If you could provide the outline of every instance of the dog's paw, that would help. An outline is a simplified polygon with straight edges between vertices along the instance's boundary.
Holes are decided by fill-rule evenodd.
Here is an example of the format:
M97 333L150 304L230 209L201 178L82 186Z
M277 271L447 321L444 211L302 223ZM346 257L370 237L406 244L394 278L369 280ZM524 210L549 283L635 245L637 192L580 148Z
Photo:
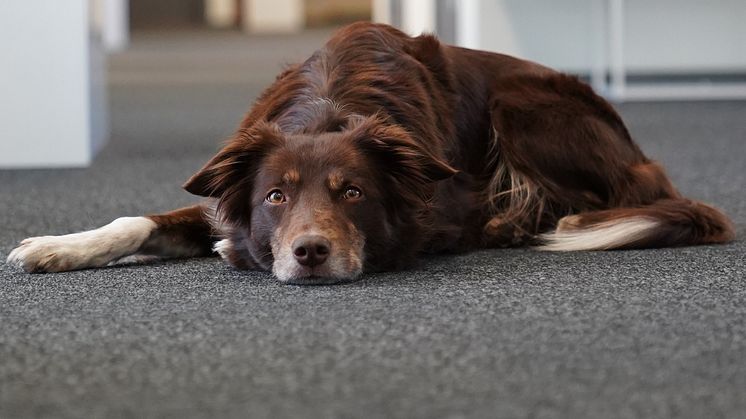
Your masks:
M23 269L28 272L61 272L85 267L87 259L83 248L68 236L42 236L24 239L9 255L7 259L8 263Z
M533 237L518 225L510 220L498 216L494 216L484 225L483 230L484 237L486 241L490 246L499 247L514 247L523 245L531 240Z
M153 221L145 217L122 217L105 226L94 230L59 236L48 236L34 237L23 240L18 247L11 252L7 258L8 263L22 268L29 272L57 272L105 266L111 262L136 253L150 236L157 226Z

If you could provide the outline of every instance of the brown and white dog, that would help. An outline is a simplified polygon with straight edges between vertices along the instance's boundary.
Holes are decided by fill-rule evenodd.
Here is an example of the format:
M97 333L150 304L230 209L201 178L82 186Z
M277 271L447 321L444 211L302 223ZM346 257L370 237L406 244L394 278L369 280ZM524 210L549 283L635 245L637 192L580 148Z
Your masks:
M271 270L280 281L291 283L328 283L354 279L364 271L394 270L409 266L419 253L463 251L488 247L536 246L540 249L562 251L619 249L723 243L734 239L734 229L725 215L713 207L680 196L659 165L643 156L614 109L579 80L528 61L503 55L443 45L433 36L410 37L386 25L358 23L339 30L328 43L303 63L289 68L261 95L228 144L184 185L188 192L207 198L202 204L155 216L121 218L96 230L62 236L37 237L24 240L7 259L30 272L51 272L104 266L125 256L191 257L218 253L236 268Z

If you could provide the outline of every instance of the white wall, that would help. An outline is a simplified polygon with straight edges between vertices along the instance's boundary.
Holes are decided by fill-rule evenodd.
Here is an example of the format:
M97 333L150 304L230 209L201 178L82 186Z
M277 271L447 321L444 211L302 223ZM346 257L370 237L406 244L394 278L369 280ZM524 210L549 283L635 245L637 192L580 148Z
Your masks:
M102 55L91 61L91 45L97 38L90 36L88 0L2 0L0 13L0 98L0 167L49 167L82 166L89 164L96 149L102 145L106 129L105 125L106 103L103 95L104 81ZM91 74L91 67L97 70L97 74ZM98 102L95 109L91 103Z
M746 70L746 0L657 0L653 1L637 0L626 0L628 5L625 11L628 24L625 29L625 50L627 65L630 71L650 69L675 70L685 67L697 70Z
M637 72L746 71L746 0L625 0L625 60L628 71ZM592 65L595 37L600 36L592 30L592 1L605 4L607 0L480 0L480 48L509 53L537 61L566 71L587 72Z

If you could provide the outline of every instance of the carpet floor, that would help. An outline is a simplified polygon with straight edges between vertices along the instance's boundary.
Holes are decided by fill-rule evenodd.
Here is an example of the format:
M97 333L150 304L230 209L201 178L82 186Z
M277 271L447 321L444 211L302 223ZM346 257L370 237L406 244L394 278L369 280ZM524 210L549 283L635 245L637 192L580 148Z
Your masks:
M629 103L618 107L644 152L663 163L680 191L723 208L735 221L740 239L729 245L617 252L542 253L530 250L492 250L428 259L406 272L366 275L359 282L338 286L302 287L280 285L268 273L235 271L214 257L43 275L27 275L0 262L0 418L296 417L432 418L437 417L626 418L651 417L746 418L746 241L746 123L746 102ZM97 227L121 216L164 211L194 202L179 186L213 154L259 92L286 63L304 57L322 42L327 32L312 32L300 37L246 37L228 33L138 34L131 49L110 59L111 141L89 169L0 171L0 258L4 259L18 241L32 235L59 234Z

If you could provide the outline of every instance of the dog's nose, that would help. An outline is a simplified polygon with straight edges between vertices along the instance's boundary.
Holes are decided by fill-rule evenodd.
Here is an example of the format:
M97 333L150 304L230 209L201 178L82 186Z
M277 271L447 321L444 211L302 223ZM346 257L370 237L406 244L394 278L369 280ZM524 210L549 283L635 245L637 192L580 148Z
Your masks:
M331 243L325 238L318 235L306 235L298 238L294 241L292 246L294 256L298 263L304 266L314 267L325 262L330 252Z

